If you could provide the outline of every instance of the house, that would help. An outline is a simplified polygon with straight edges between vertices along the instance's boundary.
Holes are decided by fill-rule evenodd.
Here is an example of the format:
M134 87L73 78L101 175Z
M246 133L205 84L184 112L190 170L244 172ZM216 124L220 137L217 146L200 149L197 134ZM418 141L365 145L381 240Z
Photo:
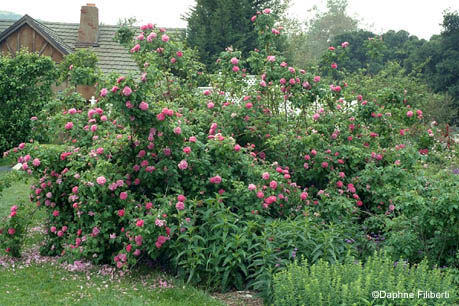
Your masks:
M98 9L95 4L88 4L81 7L80 23L66 23L38 21L27 15L16 21L8 20L0 20L0 54L10 54L14 56L15 52L24 47L33 52L38 52L40 55L49 56L56 62L60 62L64 56L80 48L91 48L96 54L98 58L98 65L103 73L109 73L114 72L120 74L126 74L134 71L138 71L137 65L131 57L128 50L113 39L120 26L99 24L99 20ZM169 33L177 35L184 32L184 29L173 28L175 29L166 29ZM81 93L86 97L91 93Z

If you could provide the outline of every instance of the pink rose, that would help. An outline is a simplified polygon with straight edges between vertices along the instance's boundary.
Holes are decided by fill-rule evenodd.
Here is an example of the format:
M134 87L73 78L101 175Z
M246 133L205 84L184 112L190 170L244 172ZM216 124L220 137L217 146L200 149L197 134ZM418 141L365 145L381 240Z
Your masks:
M185 147L184 149L183 147L183 152L186 154L190 154L191 152L191 148L189 147Z
M249 184L248 189L252 191L256 189L256 185L253 184Z
M163 34L161 38L162 41L164 42L168 42L169 40L169 36L165 34Z
M132 91L130 87L126 86L125 86L122 92L124 96L128 96L131 95Z
M144 220L140 219L138 221L137 219L136 226L139 227L143 227L144 225Z
M128 193L126 192L121 192L120 195L120 199L122 200L126 200L128 196Z
M235 57L232 57L230 61L232 65L238 65L239 60Z
M181 170L186 170L188 168L188 164L186 160L183 160L179 162L178 167Z
M407 117L411 118L412 117L414 113L411 111L409 111L406 113Z
M146 111L149 107L148 103L147 103L143 101L139 104L139 108L144 111Z
M73 122L67 122L65 126L65 129L69 130L73 128L74 125Z
M271 189L275 190L276 189L278 185L276 181L271 181L269 185Z
M270 176L268 172L264 172L262 175L262 179L267 180L271 177Z
M32 163L33 165L33 166L37 167L40 166L41 163L39 159L37 158L35 158Z
M184 210L185 207L183 202L178 201L176 204L176 209L179 210Z
M106 96L108 92L107 88L102 88L100 92L100 96L103 97L105 97Z
M106 182L106 178L103 176L99 176L98 178L97 176L96 182L100 185L104 185Z

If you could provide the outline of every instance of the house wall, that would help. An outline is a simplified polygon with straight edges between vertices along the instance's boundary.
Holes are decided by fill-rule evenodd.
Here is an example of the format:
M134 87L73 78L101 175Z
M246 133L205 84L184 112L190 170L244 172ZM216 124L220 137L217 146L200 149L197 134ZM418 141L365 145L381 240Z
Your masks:
M62 53L55 48L50 45L41 35L32 29L29 25L25 24L20 28L16 31L12 33L9 37L0 44L0 49L3 55L9 54L13 56L21 49L25 48L31 52L38 52L40 55L49 56L56 62L58 63L62 61L63 57Z

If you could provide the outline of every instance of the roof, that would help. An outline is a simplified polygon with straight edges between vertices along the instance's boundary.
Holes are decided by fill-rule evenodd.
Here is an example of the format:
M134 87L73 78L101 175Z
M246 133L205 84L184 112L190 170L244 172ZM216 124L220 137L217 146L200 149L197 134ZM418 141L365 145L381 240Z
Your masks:
M65 23L38 21L26 15L18 21L6 20L0 20L0 41L16 30L27 21L32 26L54 45L65 54L71 53L75 51L78 38L79 23ZM138 71L137 65L131 56L128 49L113 40L116 32L120 26L99 24L99 29L98 46L90 47L98 57L98 65L104 74L114 72L121 74L126 74L134 71ZM184 31L184 29L176 28L170 28L166 30L173 35L178 35Z

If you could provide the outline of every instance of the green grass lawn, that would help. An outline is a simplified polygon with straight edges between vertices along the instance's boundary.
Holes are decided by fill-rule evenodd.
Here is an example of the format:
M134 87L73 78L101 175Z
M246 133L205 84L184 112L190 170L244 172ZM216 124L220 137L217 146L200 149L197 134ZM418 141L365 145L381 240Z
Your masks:
M96 273L70 272L54 264L32 264L28 266L5 269L0 268L0 305L136 305L223 305L202 291L184 285L177 281L173 281L174 288L155 288L158 284L158 276L153 273L143 275L138 273L112 280L107 276L101 276Z
M56 259L41 257L36 250L38 244L43 238L41 231L34 230L29 232L25 245L25 254L22 259L12 264L7 256L0 257L0 306L25 305L175 305L224 305L205 292L186 285L182 282L146 268L129 272L126 276L100 275L101 267L94 267L78 272L69 271L60 265ZM9 214L9 210L12 205L27 205L31 218L31 225L29 230L43 224L44 214L40 211L36 211L34 205L28 201L31 179L26 181L14 183L0 194L0 220ZM5 172L0 172L0 181L9 175ZM164 288L167 280L167 287L172 284L172 288Z

